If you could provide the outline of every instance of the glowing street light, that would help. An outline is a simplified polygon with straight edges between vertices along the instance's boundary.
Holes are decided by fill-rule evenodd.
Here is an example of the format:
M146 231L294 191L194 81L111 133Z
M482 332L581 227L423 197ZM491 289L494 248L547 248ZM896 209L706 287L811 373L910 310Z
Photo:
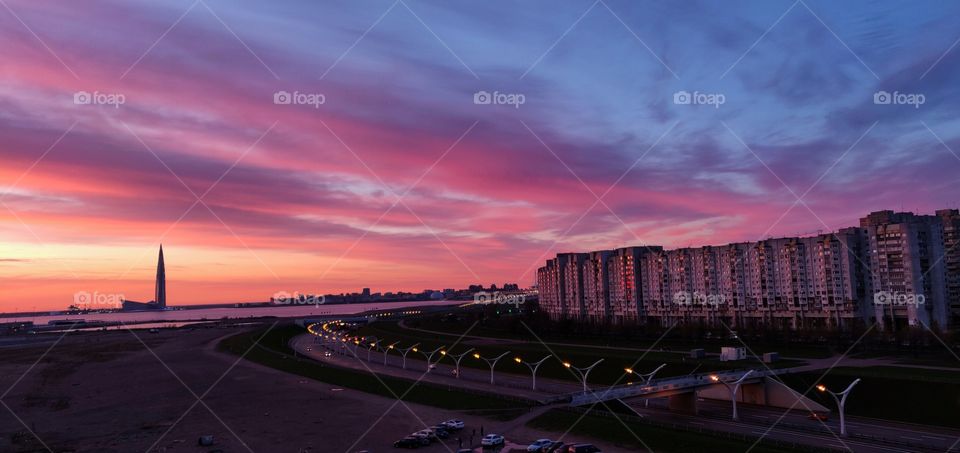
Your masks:
M823 393L827 393L831 395L838 405L840 418L840 427L841 435L846 436L847 434L845 424L845 403L848 395L855 385L859 383L861 379L858 378L851 383L845 390L839 393L833 392L826 388L826 386L822 384L816 386L817 390Z
M444 346L441 346L436 349L432 351L428 351L422 350L418 351L417 349L414 349L415 352L419 352L424 355L426 359L427 365L426 371L429 373L432 360L435 354L439 352L444 349Z
M651 372L646 374L637 373L634 369L630 368L625 368L624 371L629 375L635 375L641 378L645 386L650 384L657 372L666 366L665 362ZM649 399L644 398L645 403L645 407L648 407Z
M412 351L414 352L418 352L417 345L418 347L419 343L418 343L406 348L395 348L401 353L402 357L402 369L406 369L406 358L408 353Z
M755 370L749 370L733 383L728 383L720 379L720 377L716 375L712 375L709 377L711 381L720 383L727 387L732 403L732 418L735 422L739 420L737 409L737 394L741 385Z
M528 362L524 361L518 356L514 358L514 361L525 365L531 370L532 378L532 390L536 390L536 373L539 366L547 360L553 356L549 355L540 360L536 362Z
M455 362L455 376L458 380L460 377L460 363L463 357L467 356L468 354L474 350L474 348L471 348L466 351L460 354L453 354L446 351L441 351L441 354L445 356L449 356L453 358Z
M490 367L490 383L493 384L495 383L494 378L494 372L496 364L499 360L511 353L508 351L492 359L483 357L478 353L474 353L473 356L474 358L484 360Z
M369 347L367 349L367 361L370 362L371 358L371 351L380 343L380 339L369 343Z
M590 372L595 367L601 363L605 359L600 359L588 367L583 368L575 367L569 362L563 362L563 366L569 369L577 371L577 372L581 377L583 385L583 392L586 393L588 389L587 386L587 378Z
M383 365L386 366L387 364L388 354L389 350L391 350L395 348L395 346L400 342L398 341L386 346L381 349L383 353L384 360L383 361Z

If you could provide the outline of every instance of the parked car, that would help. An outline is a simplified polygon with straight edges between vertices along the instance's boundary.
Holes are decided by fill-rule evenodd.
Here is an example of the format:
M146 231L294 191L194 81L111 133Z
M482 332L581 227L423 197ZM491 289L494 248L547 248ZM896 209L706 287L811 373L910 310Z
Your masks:
M429 429L424 429L420 431L419 430L416 434L415 432L414 435L421 435L425 437L431 442L439 441L439 437L433 430Z
M564 442L558 441L554 441L552 444L542 449L542 453L560 453L564 451L563 448L565 446Z
M600 449L591 444L575 444L568 446L566 452L569 453L597 453L602 451Z
M412 436L408 436L399 440L394 443L394 448L418 448L422 445L418 438Z
M450 429L457 430L463 429L465 425L463 421L455 419L451 419L444 422L442 424L446 426Z
M431 428L436 436L441 439L445 439L449 437L449 432L444 425L436 425Z
M422 432L416 432L412 434L411 433L411 437L415 437L416 438L420 441L422 445L428 445L434 440L431 436L426 433Z
M527 452L541 452L547 447L553 444L553 441L549 439L539 439L530 444L527 448Z
M505 441L504 437L500 435L496 434L486 434L481 440L481 446L494 446L503 445Z
M808 416L808 419L812 420L827 421L829 418L827 414L820 413L814 412L810 412Z

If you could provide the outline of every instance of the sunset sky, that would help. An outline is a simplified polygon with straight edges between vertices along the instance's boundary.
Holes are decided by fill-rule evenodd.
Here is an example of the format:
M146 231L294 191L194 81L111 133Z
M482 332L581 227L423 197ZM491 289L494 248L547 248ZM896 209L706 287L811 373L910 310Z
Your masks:
M2 0L0 14L0 311L66 308L77 291L123 294L131 300L151 300L158 245L164 244L170 304L267 300L275 291L331 292L441 289L477 283L534 282L536 268L553 253L635 245L694 246L827 231L854 224L870 210L895 209L927 212L960 204L960 35L958 2L710 1L254 1L248 0L82 1ZM523 95L522 106L474 104L475 92ZM723 95L722 106L675 104L676 92ZM923 95L923 105L874 104L875 92ZM324 95L319 105L274 104L278 92ZM75 93L83 91L125 101L115 105L75 104Z

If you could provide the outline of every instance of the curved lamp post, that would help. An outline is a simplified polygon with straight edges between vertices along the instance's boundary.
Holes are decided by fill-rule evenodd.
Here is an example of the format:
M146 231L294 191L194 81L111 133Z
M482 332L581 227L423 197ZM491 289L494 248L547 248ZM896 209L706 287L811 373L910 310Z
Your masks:
M494 378L494 371L496 363L505 356L510 354L510 351L508 351L492 359L483 357L478 353L474 353L473 356L474 358L484 360L490 367L490 383L493 384L495 383Z
M441 351L442 356L449 356L453 358L455 362L455 369L456 373L455 376L458 380L460 377L460 363L463 357L464 357L474 350L474 348L471 348L466 351L460 354L453 354L446 351Z
M532 390L536 390L536 373L539 366L547 360L553 356L549 355L540 360L536 362L528 362L524 361L518 356L514 358L514 361L526 365L530 369L532 377Z
M361 343L360 343L359 339L355 338L353 340L354 347L353 348L353 353L354 357L360 360L359 357L358 353L359 349Z
M381 341L382 340L376 340L369 343L369 347L367 349L367 361L370 362L371 358L371 352L376 348L377 348Z
M430 372L430 366L434 355L444 349L444 346L442 346L432 351L427 351L423 350L417 351L417 349L413 350L419 352L425 356L426 360L426 372Z
M646 374L637 373L634 369L630 368L625 368L624 371L629 375L635 375L642 379L644 386L649 385L656 373L666 366L666 363L662 364L651 372ZM645 407L648 407L649 399L644 397Z
M600 359L588 367L583 368L575 367L569 362L563 362L563 366L569 369L575 370L581 377L583 385L583 392L586 393L588 389L587 388L587 378L590 372L595 367L601 363L605 359Z
M855 385L859 383L861 379L858 378L851 383L844 391L837 393L828 390L825 385L820 384L815 387L821 392L830 394L834 399L838 405L840 417L840 425L841 435L846 436L847 434L845 424L845 418L844 409L846 400L850 392Z
M420 343L418 343L406 348L396 348L400 352L402 356L402 369L406 369L406 360L407 354L411 351L417 352L418 351L417 347Z
M735 422L739 420L737 409L737 394L743 381L752 374L754 373L754 370L749 370L733 383L728 383L722 380L716 375L710 375L710 380L724 384L728 389L732 403L732 418Z
M398 341L391 344L386 346L387 347L380 348L383 353L384 360L383 361L383 365L386 366L387 364L388 354L389 350L391 350L395 348L395 346L400 342Z

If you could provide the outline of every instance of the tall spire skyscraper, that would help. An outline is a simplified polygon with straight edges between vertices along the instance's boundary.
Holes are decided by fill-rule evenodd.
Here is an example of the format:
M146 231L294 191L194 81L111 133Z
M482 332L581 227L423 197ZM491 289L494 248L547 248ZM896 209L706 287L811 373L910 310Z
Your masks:
M166 296L165 275L165 271L163 254L162 243L160 246L156 277L155 296L154 300L158 309L162 309L166 307Z

